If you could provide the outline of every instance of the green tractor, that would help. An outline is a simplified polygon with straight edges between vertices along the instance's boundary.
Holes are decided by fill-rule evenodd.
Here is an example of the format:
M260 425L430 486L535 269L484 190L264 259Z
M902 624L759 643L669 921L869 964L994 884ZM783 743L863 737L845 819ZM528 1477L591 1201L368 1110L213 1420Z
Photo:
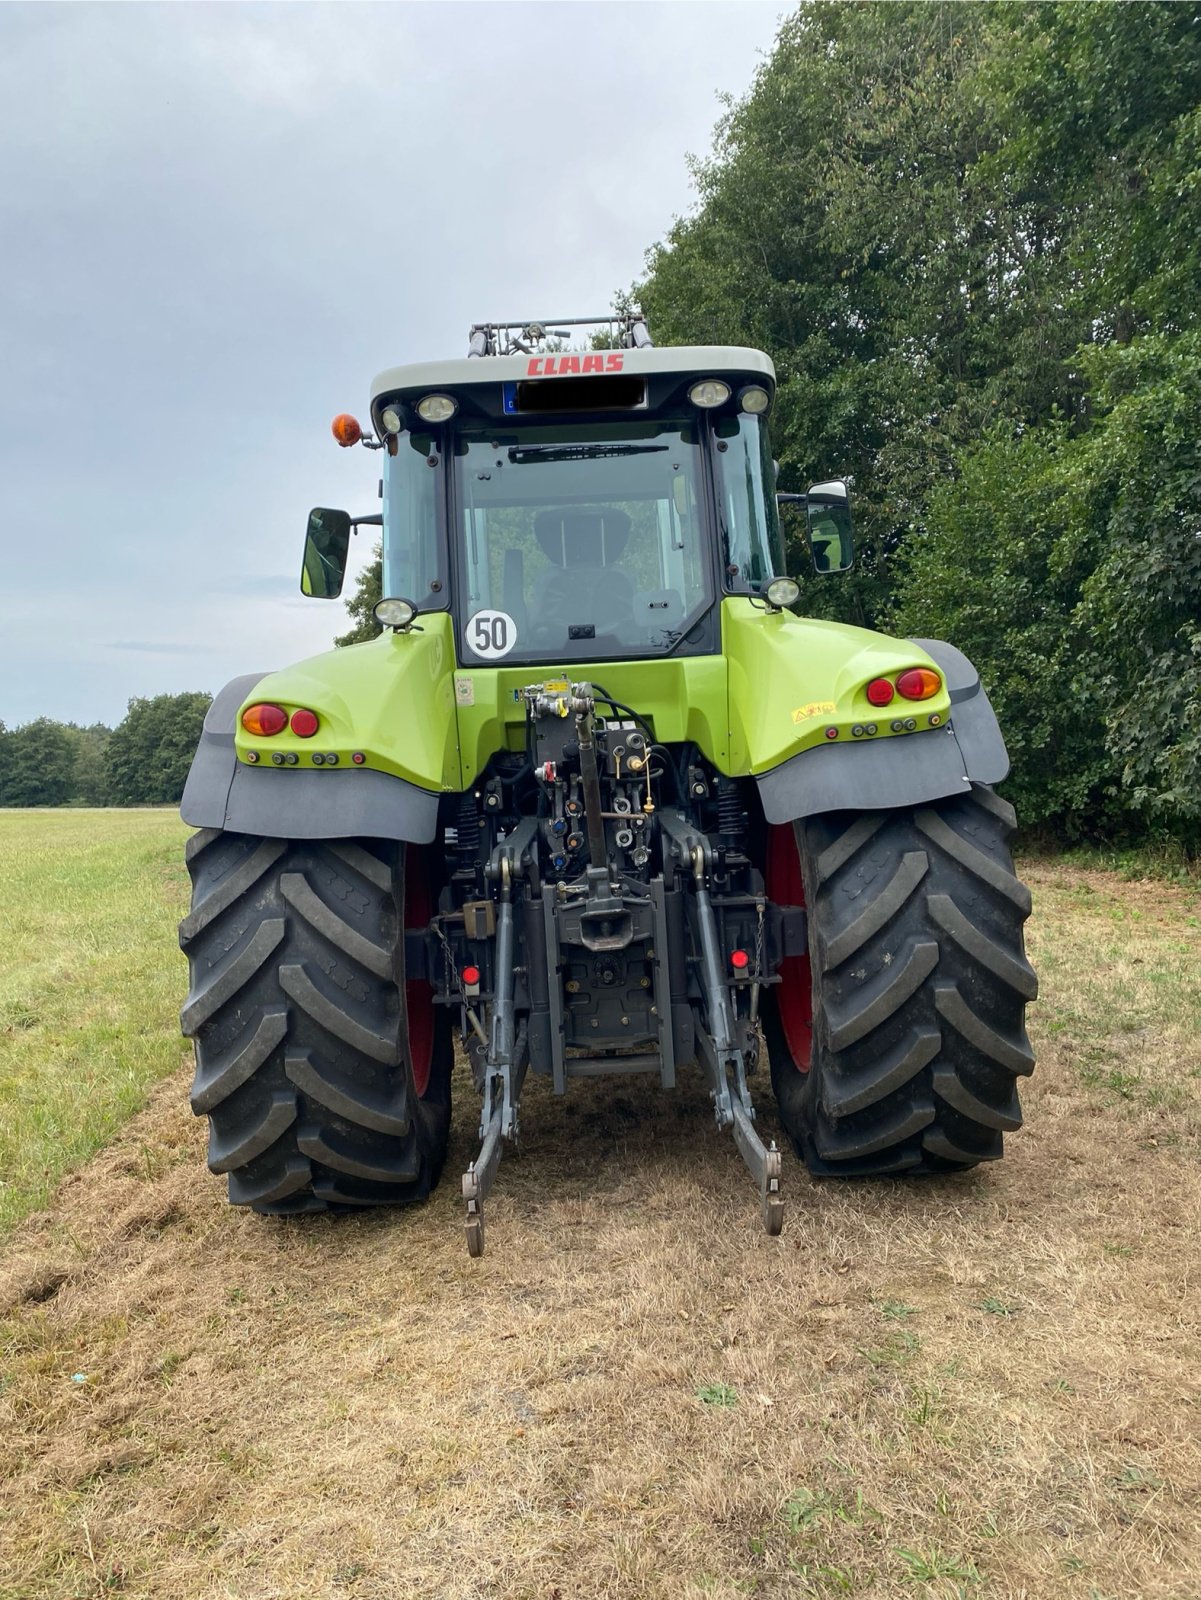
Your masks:
M778 503L805 520L814 567L835 574L851 564L851 515L844 481L778 497L768 433L775 371L764 353L736 347L655 348L639 316L619 316L586 351L562 348L586 322L477 325L467 358L386 370L372 386L372 435L343 415L335 437L382 452L382 513L355 521L383 528L379 638L228 684L210 709L182 803L194 900L180 931L192 981L182 1021L196 1048L193 1110L210 1118L209 1168L228 1175L229 1200L273 1215L405 1203L427 1196L445 1162L456 1040L482 1100L479 1152L462 1177L468 1250L483 1252L485 1203L504 1143L517 1135L526 1073L542 1074L563 1094L575 1079L647 1074L669 1092L691 1071L752 1171L768 1233L782 1228L782 1153L759 1135L751 1087L766 1055L781 1123L813 1174L951 1173L997 1157L1021 1118L1015 1081L1034 1067L1023 1016L1037 983L1022 946L1030 902L1006 848L1015 815L993 789L1009 769L999 726L970 661L946 642L897 639L792 613L799 587L784 574ZM318 599L340 594L353 522L344 511L311 513L300 587Z

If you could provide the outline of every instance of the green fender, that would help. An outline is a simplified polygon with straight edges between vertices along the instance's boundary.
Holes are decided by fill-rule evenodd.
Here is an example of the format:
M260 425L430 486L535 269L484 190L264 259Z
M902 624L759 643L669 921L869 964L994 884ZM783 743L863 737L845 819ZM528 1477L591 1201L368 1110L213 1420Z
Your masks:
M453 680L454 662L450 622L445 613L431 613L408 636L388 633L368 643L327 652L275 673L247 675L228 684L211 706L180 806L183 819L193 826L288 838L382 837L427 844L435 838L440 793L460 788ZM254 701L272 702L290 714L303 706L316 712L321 722L316 736L302 739L288 729L275 737L255 738L241 726L240 711Z
M755 611L744 604L726 607L722 637L730 675L731 751L735 767L755 777L767 822L777 825L825 811L905 807L967 791L973 783L995 784L1006 776L1010 764L999 727L972 663L956 648L941 641L897 639L840 624ZM912 703L898 696L886 707L873 706L865 694L870 681L920 666L933 667L943 678L943 690L927 700Z

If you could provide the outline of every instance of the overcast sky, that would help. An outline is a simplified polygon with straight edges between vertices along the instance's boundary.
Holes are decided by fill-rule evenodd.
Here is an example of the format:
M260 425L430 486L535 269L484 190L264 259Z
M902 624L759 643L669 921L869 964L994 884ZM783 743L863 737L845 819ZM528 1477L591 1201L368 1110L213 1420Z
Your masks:
M340 451L328 430L338 410L366 413L370 378L391 364L464 354L467 326L485 318L583 315L602 310L640 274L644 252L693 201L686 157L708 152L722 93L744 93L786 7L779 3L444 3L434 4L0 5L0 718L10 727L43 715L81 722L120 720L130 696L219 687L238 672L275 667L325 648L347 622L341 604L302 600L296 585L305 518L314 503L374 511L378 462L364 449Z

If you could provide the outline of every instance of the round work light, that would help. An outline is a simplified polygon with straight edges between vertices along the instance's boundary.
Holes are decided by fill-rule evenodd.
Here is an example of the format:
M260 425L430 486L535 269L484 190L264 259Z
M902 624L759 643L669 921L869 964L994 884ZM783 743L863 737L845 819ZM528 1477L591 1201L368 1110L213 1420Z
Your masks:
M744 388L739 395L739 404L742 411L755 415L762 415L768 411L770 404L770 396L767 390L760 386L754 385Z
M766 590L766 598L769 604L778 609L794 605L800 596L800 589L796 581L786 577L772 579Z

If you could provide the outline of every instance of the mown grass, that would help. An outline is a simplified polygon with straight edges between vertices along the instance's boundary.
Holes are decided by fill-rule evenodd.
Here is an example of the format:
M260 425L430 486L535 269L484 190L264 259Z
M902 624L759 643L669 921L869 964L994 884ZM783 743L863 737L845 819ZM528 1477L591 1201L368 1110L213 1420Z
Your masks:
M1031 861L1024 866L1038 906L1028 943L1040 975L1041 997L1036 1016L1038 1029L1055 1043L1065 1063L1115 1130L1141 1140L1171 1146L1201 1137L1201 885L1186 889L1155 879L1126 881L1117 873Z
M1028 943L1044 987L1030 1019L1039 1068L1021 1090L1028 1125L1007 1142L1006 1160L968 1175L913 1183L812 1182L787 1154L785 1234L768 1241L744 1169L695 1080L667 1101L649 1085L588 1083L557 1100L540 1079L527 1090L523 1155L506 1156L490 1201L488 1256L465 1257L458 1175L475 1151L478 1101L460 1073L447 1172L429 1205L404 1213L278 1221L231 1211L204 1163L204 1125L188 1111L186 1065L0 1255L0 1600L79 1600L117 1591L133 1600L409 1600L767 1600L850 1595L887 1600L1192 1600L1201 1593L1201 1375L1197 1263L1201 1258L1201 905L1182 887L1030 860L1021 867L1035 894ZM165 983L159 1012L130 1031L161 1032L172 1050L183 973L171 926L183 900L177 835L141 843L141 874L173 881L179 899L142 955ZM757 1084L764 1133L781 1137L765 1082Z
M25 1212L44 1203L63 1174L87 1159L143 1104L149 1087L179 1064L183 1049L177 1018L185 974L174 931L188 898L182 846L188 831L172 810L107 811L74 809L61 811L0 811L0 1236Z

